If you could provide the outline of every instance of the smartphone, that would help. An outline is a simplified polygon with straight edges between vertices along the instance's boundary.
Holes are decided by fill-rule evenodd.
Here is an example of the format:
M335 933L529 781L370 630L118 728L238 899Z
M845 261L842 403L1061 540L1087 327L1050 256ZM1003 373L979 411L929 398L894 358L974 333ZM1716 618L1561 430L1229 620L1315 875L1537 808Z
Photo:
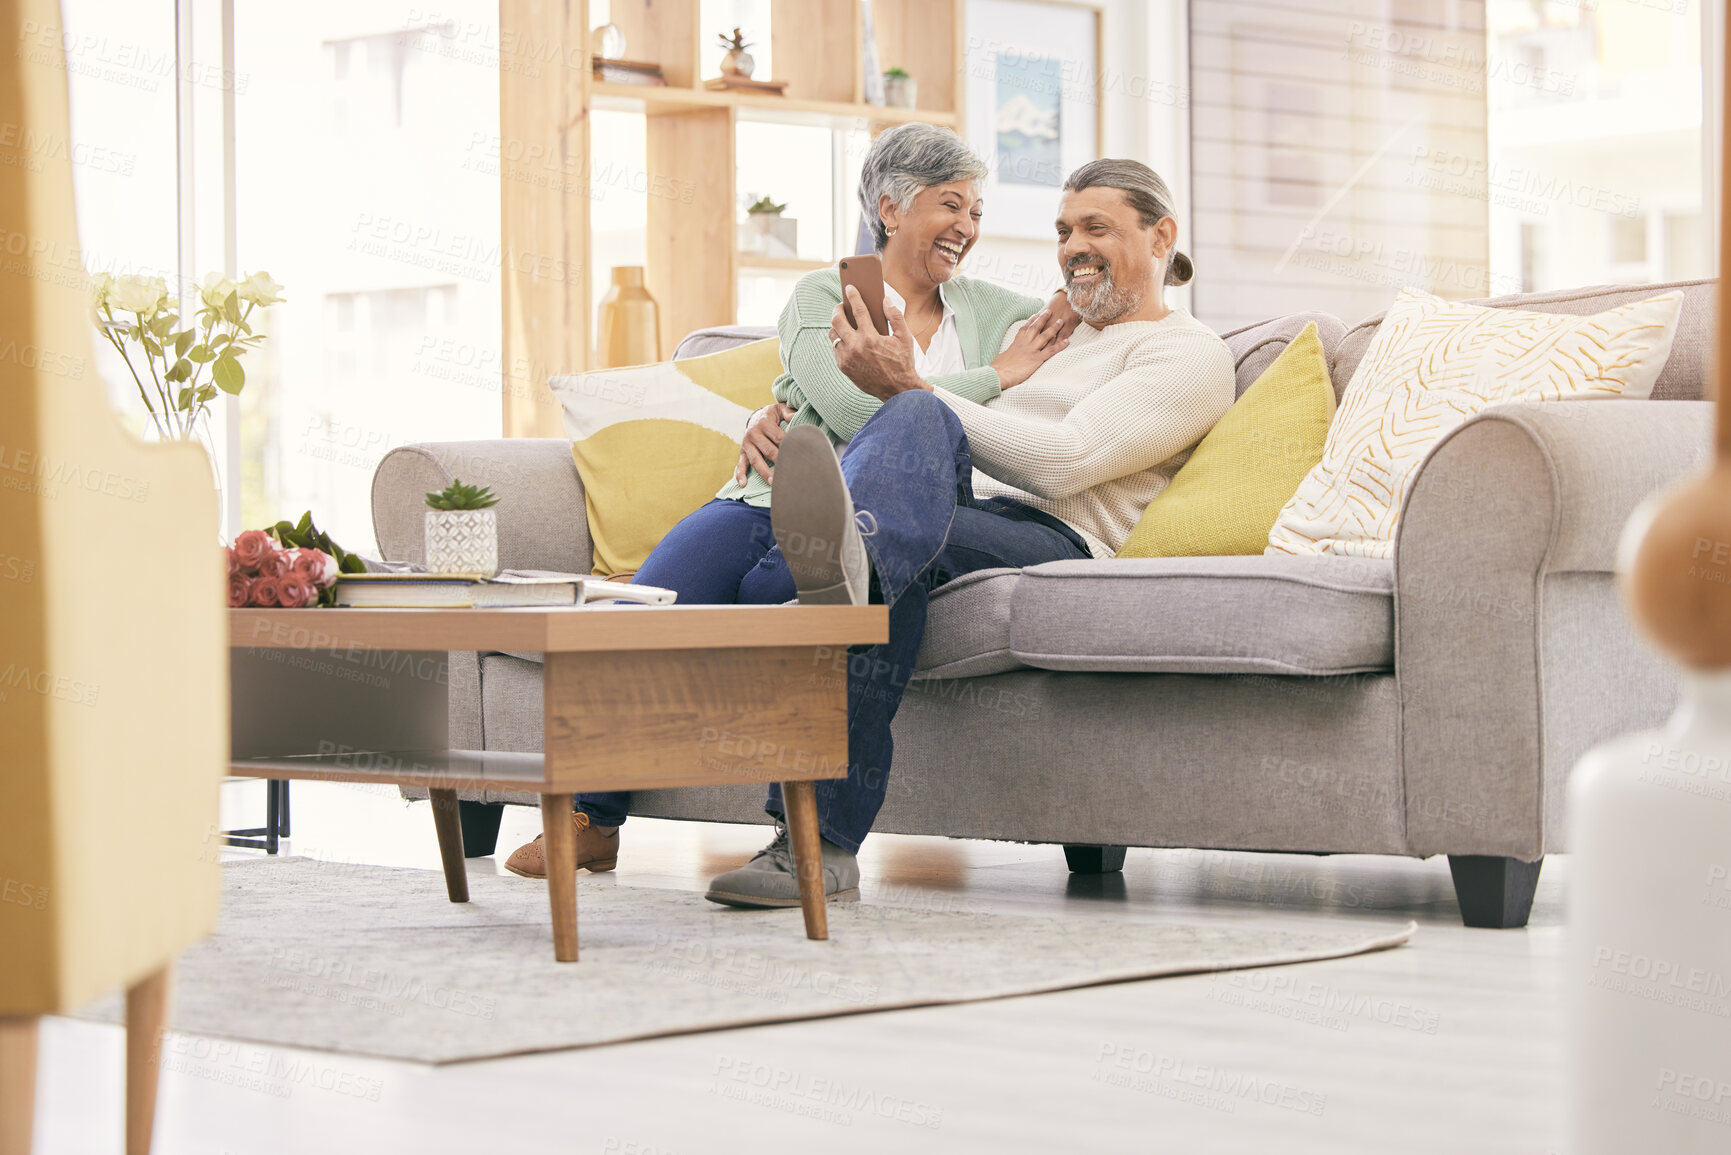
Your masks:
M844 290L850 286L855 288L863 299L873 325L880 334L888 335L890 331L884 312L883 293L884 287L881 260L877 254L846 257L839 262L839 272L843 293L843 308L850 322L860 327Z

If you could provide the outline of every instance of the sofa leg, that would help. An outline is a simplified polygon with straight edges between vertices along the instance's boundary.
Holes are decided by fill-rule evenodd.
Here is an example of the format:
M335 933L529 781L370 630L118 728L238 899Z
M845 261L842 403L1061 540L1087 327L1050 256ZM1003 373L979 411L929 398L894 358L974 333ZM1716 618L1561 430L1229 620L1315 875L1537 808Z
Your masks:
M1077 845L1066 844L1063 848L1069 871L1078 874L1096 874L1115 873L1122 870L1127 848L1123 846Z
M465 857L484 857L494 854L504 809L504 803L491 804L464 800L459 803L460 821Z
M1527 924L1543 860L1528 862L1508 857L1467 855L1449 855L1449 862L1463 922L1467 927L1495 929L1523 928Z

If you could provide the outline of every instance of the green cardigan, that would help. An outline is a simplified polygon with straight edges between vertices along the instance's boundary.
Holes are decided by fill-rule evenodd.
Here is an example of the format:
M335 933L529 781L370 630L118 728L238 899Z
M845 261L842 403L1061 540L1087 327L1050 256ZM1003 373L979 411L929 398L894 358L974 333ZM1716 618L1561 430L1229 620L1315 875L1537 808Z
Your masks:
M842 300L838 270L831 267L802 276L779 319L780 351L784 371L772 385L775 398L800 410L787 426L817 425L835 441L850 441L882 403L853 384L837 367L828 334L834 309ZM929 383L976 402L986 403L1000 395L999 377L989 364L997 356L1009 327L1040 312L1046 302L976 279L958 275L944 285L945 301L953 308L966 371L933 377ZM729 480L716 495L758 506L770 504L770 485L753 469L744 488Z

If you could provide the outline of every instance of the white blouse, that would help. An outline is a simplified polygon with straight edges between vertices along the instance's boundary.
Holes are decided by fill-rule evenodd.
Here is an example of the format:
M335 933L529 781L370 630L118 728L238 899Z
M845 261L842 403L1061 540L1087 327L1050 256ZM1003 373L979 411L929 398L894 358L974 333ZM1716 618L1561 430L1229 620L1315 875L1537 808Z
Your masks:
M943 305L943 315L926 348L922 350L916 339L913 346L915 368L922 379L929 381L934 376L964 372L967 368L960 343L954 310L944 293L945 286L940 283L938 292ZM886 281L884 285L884 300L906 313L906 303L900 294Z

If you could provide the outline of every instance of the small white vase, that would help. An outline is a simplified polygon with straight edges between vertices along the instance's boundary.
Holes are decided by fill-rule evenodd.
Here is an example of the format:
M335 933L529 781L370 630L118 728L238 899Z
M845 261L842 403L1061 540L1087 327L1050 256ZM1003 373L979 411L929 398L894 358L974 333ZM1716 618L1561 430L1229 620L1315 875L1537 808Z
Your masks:
M477 510L428 510L425 515L425 564L430 572L449 574L479 574L489 578L498 572L496 510L488 508Z
M1588 753L1575 768L1569 789L1569 919L1564 979L1567 1018L1568 1150L1574 1155L1646 1152L1687 1155L1731 1150L1731 672L1685 673L1680 707L1665 728L1612 741Z

